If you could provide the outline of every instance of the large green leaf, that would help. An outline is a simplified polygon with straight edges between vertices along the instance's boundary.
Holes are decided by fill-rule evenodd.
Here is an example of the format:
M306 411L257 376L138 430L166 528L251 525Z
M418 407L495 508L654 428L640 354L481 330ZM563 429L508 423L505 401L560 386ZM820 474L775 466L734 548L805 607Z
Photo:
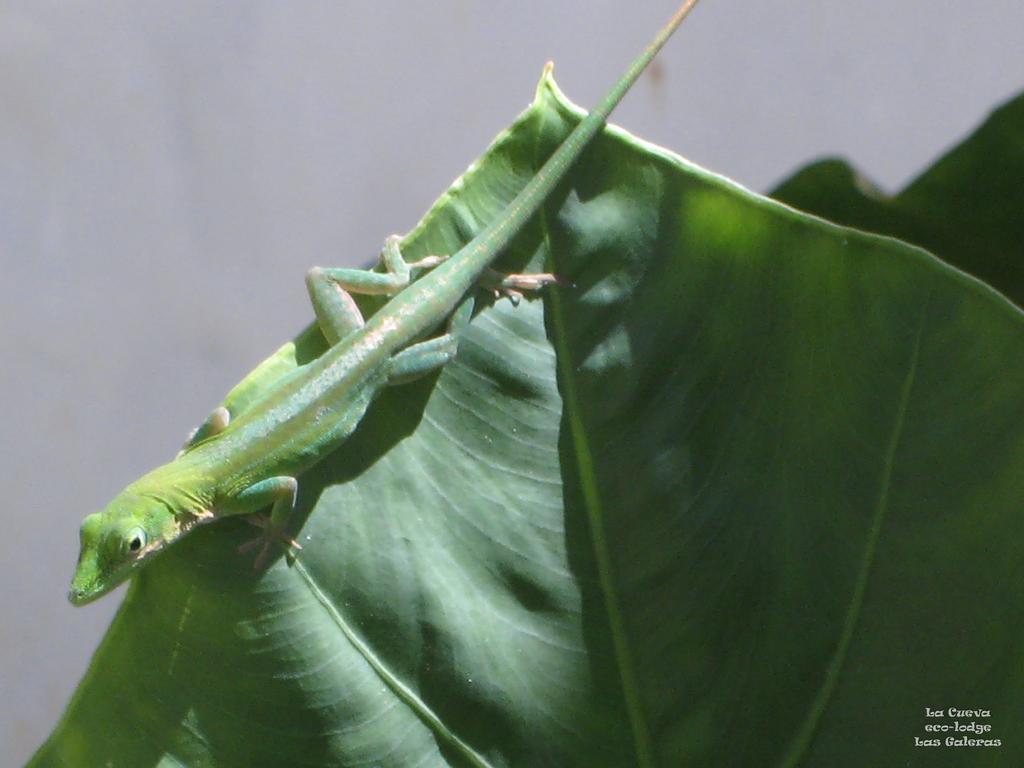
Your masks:
M953 149L899 193L889 197L843 160L827 159L812 164L793 175L772 192L772 196L798 208L839 223L900 238L920 245L1006 294L1019 305L1024 305L1024 148L1024 93L995 110L968 140Z
M350 442L301 480L301 554L295 566L281 560L260 576L233 549L251 533L233 520L199 531L137 577L63 719L33 765L387 766L713 766L1020 765L1024 755L1018 720L1024 701L1021 592L1024 574L1024 325L1020 312L996 292L912 246L808 218L617 131L604 135L503 262L510 270L549 267L573 283L516 308L498 301L476 316L455 361L435 378L385 393ZM534 105L438 204L406 242L410 255L453 251L497 213L578 117L545 79ZM986 707L999 748L921 749L926 707ZM296 353L300 361L321 347L309 332Z

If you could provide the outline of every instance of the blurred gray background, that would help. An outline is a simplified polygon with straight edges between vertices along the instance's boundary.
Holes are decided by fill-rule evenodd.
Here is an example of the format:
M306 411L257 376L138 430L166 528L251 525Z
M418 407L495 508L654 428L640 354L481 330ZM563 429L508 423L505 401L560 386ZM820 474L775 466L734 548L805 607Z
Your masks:
M0 475L3 479L0 614L0 763L21 765L53 727L120 599L120 592L84 609L72 609L64 597L77 554L77 524L138 475L172 456L186 434L245 372L310 319L302 275L313 264L362 264L375 256L386 234L409 230L434 199L530 101L544 61L554 58L559 84L579 104L592 105L673 9L674 1L429 2L25 2L0 2ZM884 2L705 0L615 116L615 122L757 190L767 189L799 165L823 153L845 155L883 186L895 190L976 125L990 109L1024 86L1024 4L1019 1L888 0Z

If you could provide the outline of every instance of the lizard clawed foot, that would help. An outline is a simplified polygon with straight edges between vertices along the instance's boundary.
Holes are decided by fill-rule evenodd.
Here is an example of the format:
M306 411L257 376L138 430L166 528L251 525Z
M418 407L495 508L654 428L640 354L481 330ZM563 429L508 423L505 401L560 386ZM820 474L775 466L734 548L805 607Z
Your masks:
M294 539L286 535L283 530L272 524L269 516L258 514L253 514L243 517L245 521L254 526L263 529L263 534L240 545L237 549L238 554L245 554L259 547L259 551L255 559L253 567L257 572L264 569L273 544L280 542L288 545L290 549L301 550L301 545Z
M548 285L556 284L565 287L571 285L569 282L551 273L513 274L504 274L488 268L482 280L482 284L494 293L496 299L504 297L509 299L514 306L518 306L523 297L523 291L536 291Z

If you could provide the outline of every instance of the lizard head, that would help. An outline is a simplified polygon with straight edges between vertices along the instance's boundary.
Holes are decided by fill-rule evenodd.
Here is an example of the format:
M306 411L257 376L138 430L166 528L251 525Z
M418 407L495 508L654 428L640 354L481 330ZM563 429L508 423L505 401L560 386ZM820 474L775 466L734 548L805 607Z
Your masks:
M162 502L154 498L123 492L101 512L88 515L83 521L80 531L80 554L68 597L73 605L83 605L102 596L124 581L144 562L161 550L170 533L168 527L173 525L173 516Z

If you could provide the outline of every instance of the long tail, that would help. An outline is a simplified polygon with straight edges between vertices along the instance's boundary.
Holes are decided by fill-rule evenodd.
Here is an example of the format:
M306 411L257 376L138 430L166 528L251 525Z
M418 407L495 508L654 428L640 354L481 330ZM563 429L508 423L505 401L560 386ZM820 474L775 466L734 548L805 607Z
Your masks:
M485 268L540 208L551 192L589 143L601 130L614 109L699 0L686 0L648 46L631 64L626 72L598 104L578 125L516 196L503 213L461 249L459 257L453 260L461 263L467 273L474 273Z

